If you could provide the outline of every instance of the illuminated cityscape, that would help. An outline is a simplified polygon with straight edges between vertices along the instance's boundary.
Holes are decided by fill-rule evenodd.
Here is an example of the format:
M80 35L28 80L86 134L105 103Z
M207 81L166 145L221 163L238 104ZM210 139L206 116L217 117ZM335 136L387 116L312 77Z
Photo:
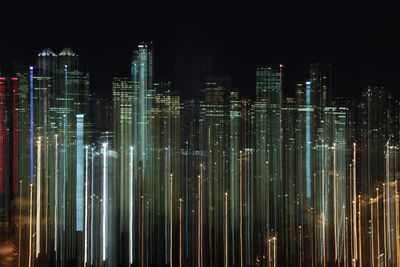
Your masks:
M0 9L0 267L253 267L329 267L400 267L400 44L398 8L375 1L284 1L187 3L132 1L123 4L116 1L5 1Z
M244 98L232 87L230 77L206 77L199 98L181 98L170 81L158 81L153 73L154 48L151 42L141 42L134 50L131 60L131 76L112 78L112 99L93 98L90 92L89 74L79 70L78 55L68 47L57 54L47 48L38 53L35 64L27 67L19 66L12 75L0 77L0 208L2 250L10 249L10 266L341 266L398 266L400 262L399 149L400 103L382 87L366 87L359 102L350 98L332 97L332 66L328 64L311 64L305 82L296 82L295 97L284 97L285 65L260 66L255 69L256 99Z

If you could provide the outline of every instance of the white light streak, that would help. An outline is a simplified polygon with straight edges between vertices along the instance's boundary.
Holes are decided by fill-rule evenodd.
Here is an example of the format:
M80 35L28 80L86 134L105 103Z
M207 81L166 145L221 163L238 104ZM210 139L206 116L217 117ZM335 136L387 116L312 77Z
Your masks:
M38 257L40 252L40 239L41 235L40 230L41 224L40 226L41 206L41 137L39 137L37 143L37 184L36 205L36 257Z
M107 148L108 144L107 143L103 143L102 145L103 149L103 195L102 204L103 208L102 219L102 259L104 261L106 261L107 255L106 246L107 240L106 225L107 221L106 218L108 213L107 210L107 197L108 199L107 192Z
M131 145L130 150L129 173L129 260L130 264L133 264L133 165L133 148Z
M84 263L86 267L88 256L88 146L85 146L85 196L84 219L85 217L84 226Z
M55 135L55 171L54 175L55 179L55 197L54 216L54 222L55 226L54 233L55 238L54 239L54 249L56 253L57 251L58 235L58 137L59 136ZM57 253L56 254L56 259L57 257Z
M30 267L32 266L32 224L32 215L33 209L32 211L33 194L32 189L33 191L33 185L31 182L29 190L29 200L30 198L29 205L29 264L28 262L29 266Z

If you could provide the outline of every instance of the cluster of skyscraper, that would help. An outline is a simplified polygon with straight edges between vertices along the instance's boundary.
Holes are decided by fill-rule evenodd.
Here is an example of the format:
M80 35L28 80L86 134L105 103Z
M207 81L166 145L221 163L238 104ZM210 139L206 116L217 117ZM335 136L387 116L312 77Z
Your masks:
M296 84L295 98L283 98L284 65L256 68L256 99L243 99L231 86L230 79L225 77L206 77L200 99L181 99L169 81L155 82L153 78L153 50L151 43L141 43L133 53L131 77L115 77L112 82L112 99L93 99L90 94L89 75L79 70L77 54L67 48L57 55L47 48L39 54L35 66L16 69L12 78L0 77L0 213L1 241L13 247L12 262L17 266L325 266L395 266L400 264L400 214L398 184L399 174L400 112L399 103L379 87L368 87L360 101L331 97L331 66L327 64L311 64L308 80Z

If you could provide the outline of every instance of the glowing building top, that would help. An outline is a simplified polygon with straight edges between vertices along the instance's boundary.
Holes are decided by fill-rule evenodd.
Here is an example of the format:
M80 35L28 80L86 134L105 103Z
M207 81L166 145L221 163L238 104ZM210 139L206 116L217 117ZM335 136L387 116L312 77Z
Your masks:
M71 48L64 48L59 54L59 56L69 56L73 57L78 56Z
M59 60L58 64L60 69L62 69L66 66L68 67L66 68L70 71L78 70L78 54L77 54L70 48L65 48L59 53L58 58L59 56Z
M46 48L42 50L38 55L40 57L46 57L50 56L53 57L57 57L57 56L50 48Z

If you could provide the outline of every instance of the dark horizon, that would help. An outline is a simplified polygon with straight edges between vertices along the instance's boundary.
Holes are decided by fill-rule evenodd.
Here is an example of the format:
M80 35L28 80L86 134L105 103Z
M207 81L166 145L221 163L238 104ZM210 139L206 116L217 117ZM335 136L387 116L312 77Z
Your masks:
M233 88L237 88L242 96L253 97L255 93L255 69L257 65L276 65L281 63L285 65L285 96L293 96L295 82L308 79L309 63L332 63L333 95L358 97L367 85L383 85L397 97L396 88L400 81L397 74L400 70L397 63L400 59L398 27L400 23L390 6L377 6L367 2L349 3L342 1L333 4L313 1L297 3L251 4L207 4L192 7L181 5L131 5L116 3L107 5L101 4L77 3L61 1L59 5L48 3L5 3L2 10L15 10L15 12L3 12L0 22L3 31L0 46L0 64L9 74L13 59L33 64L36 56L41 50L48 47L59 53L64 47L70 47L79 54L80 64L91 74L91 90L102 96L111 96L111 77L129 74L133 48L141 41L154 41L155 76L157 80L166 79L171 80L184 97L194 96L203 85L205 76L231 76Z

